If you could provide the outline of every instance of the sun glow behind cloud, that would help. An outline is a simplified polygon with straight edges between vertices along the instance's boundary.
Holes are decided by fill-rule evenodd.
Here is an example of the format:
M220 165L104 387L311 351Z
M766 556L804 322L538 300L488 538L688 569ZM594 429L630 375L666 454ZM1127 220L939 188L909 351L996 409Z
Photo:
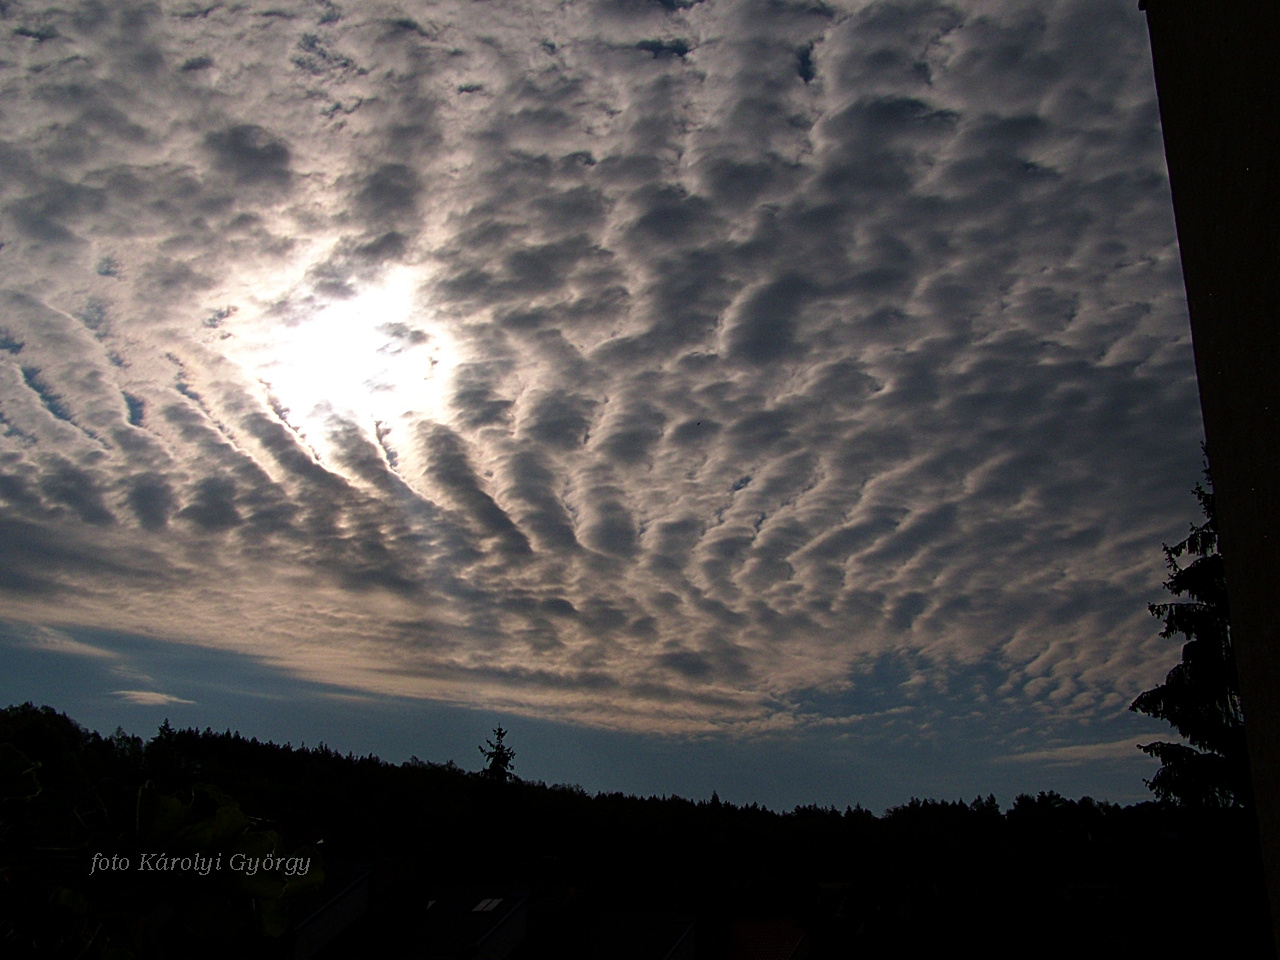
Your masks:
M307 298L303 310L292 305L268 311L239 336L239 343L227 352L241 364L249 376L265 385L282 415L299 433L315 442L321 439L330 420L335 416L373 430L375 424L391 424L406 419L444 420L449 373L456 364L454 343L442 325L432 324L422 301L418 270L404 266L391 269L375 281L359 283L350 297L335 299Z

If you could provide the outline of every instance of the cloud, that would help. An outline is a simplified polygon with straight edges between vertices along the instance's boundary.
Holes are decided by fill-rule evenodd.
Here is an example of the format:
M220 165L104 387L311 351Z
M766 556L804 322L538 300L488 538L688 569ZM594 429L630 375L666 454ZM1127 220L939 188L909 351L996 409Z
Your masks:
M64 631L44 626L30 626L16 629L12 633L20 643L32 649L80 657L107 660L114 660L118 658L114 652L77 640Z
M127 498L130 505L143 529L156 530L166 525L175 503L173 491L164 477L156 474L150 474L135 478L131 484Z
M15 71L2 142L0 408L0 609L32 622L108 625L256 653L312 682L336 678L366 691L481 704L613 728L759 731L817 723L803 697L873 686L957 718L984 703L1055 731L1115 717L1172 659L1145 615L1163 577L1159 550L1190 518L1201 426L1145 31L1137 11L1096 0L1006 2L967 12L943 3L482 5L444 4L411 21L392 3L57 10L0 40ZM829 717L881 715L841 704ZM978 663L963 699L947 697Z
M1047 763L1053 765L1076 765L1111 760L1131 760L1137 748L1137 742L1132 738L1104 743L1070 745L1014 754L998 758L995 762L1012 763Z
M227 173L239 184L268 184L286 187L290 179L290 152L287 146L261 127L253 124L238 124L227 128L209 133L204 140L204 144L213 157L215 165Z
M176 515L190 521L206 532L219 532L238 526L244 522L236 506L236 488L234 482L228 478L216 477L201 480L196 484L193 500Z
M434 478L452 495L477 523L483 534L499 538L505 551L515 554L527 554L530 550L528 540L491 496L482 490L458 436L447 428L437 425L421 440L431 463Z
M130 690L113 691L113 695L117 696L131 704L145 706L164 706L180 704L187 705L195 705L196 701L185 699L172 695L154 691Z

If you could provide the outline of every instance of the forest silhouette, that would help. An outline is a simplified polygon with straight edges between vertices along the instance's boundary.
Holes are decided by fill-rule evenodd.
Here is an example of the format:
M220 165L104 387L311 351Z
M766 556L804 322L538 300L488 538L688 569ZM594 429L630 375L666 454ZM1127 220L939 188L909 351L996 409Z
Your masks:
M598 793L414 759L401 763L247 739L237 733L162 727L152 739L89 732L55 709L27 704L0 710L2 952L8 957L335 957L402 956L616 957L881 956L972 947L986 956L1111 957L1156 953L1266 956L1269 936L1254 826L1241 809L1197 809L1156 800L1127 807L1047 793L1020 796L1003 812L993 796L966 801L913 800L877 815L861 807L800 806L785 812L721 801ZM236 853L280 858L252 877L226 868ZM139 870L140 858L161 852L180 868ZM217 856L223 867L205 874L179 867ZM133 868L93 870L96 854ZM310 862L306 876L288 875L285 863Z

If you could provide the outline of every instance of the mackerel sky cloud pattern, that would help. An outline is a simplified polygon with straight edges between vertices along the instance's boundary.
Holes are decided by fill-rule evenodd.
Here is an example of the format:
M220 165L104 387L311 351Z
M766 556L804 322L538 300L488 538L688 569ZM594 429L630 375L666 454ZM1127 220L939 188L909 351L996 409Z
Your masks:
M611 0L542 3L88 2L69 7L15 0L0 7L0 617L16 623L106 628L253 655L304 681L640 733L938 739L994 757L1099 758L1128 733L1126 705L1177 658L1146 613L1163 576L1159 543L1179 539L1193 511L1202 430L1145 27L1132 4L1095 0L984 3ZM123 690L136 703L172 695Z

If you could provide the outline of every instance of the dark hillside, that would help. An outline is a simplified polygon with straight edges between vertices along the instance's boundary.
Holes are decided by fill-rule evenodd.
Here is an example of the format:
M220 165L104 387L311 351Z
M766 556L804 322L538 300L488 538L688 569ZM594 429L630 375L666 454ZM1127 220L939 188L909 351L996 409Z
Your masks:
M238 734L162 728L152 740L87 733L62 714L28 705L0 711L2 940L4 955L88 957L300 956L325 939L322 956L464 956L474 947L484 905L510 944L490 933L486 949L511 957L650 956L738 957L766 947L783 956L880 956L972 946L987 956L1127 956L1148 952L1259 955L1268 930L1249 820L1230 810L1199 814L1154 802L1125 808L1050 794L1022 796L1004 813L992 797L971 802L915 800L877 816L861 808L800 807L786 813L720 802L586 793L579 788L490 779L447 764L384 761L246 739ZM235 854L280 858L253 876L230 868ZM146 855L163 854L190 863L167 871L140 869ZM328 903L325 936L301 922ZM90 869L126 856L131 869ZM198 859L222 856L202 875Z

